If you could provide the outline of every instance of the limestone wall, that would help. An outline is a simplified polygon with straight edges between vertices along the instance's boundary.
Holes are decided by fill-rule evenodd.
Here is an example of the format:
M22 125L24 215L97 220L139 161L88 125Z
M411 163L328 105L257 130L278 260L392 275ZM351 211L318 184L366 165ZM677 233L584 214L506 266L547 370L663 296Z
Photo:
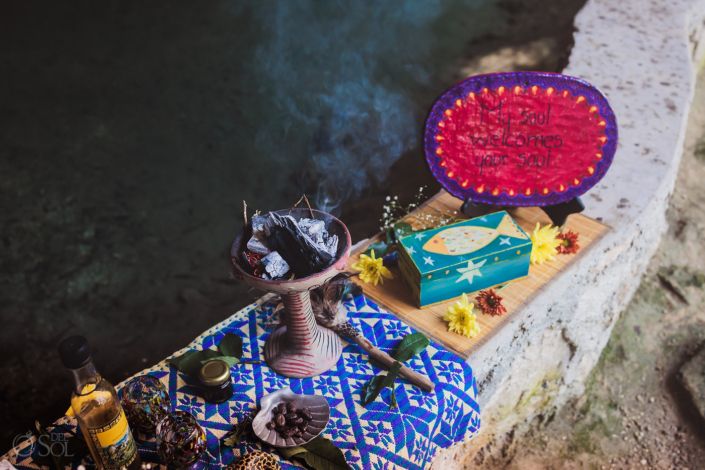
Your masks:
M673 189L682 152L688 113L693 95L696 71L705 50L705 0L590 0L576 18L575 43L568 66L563 73L585 79L603 91L613 106L619 126L619 146L612 166L606 177L583 197L587 215L601 220L613 229L588 255L573 266L543 292L523 315L514 321L469 359L478 380L483 423L480 435L471 441L446 451L435 459L433 468L448 470L463 467L483 445L498 439L528 420L550 412L583 393L585 380L595 365L618 317L631 298L666 228L665 212Z

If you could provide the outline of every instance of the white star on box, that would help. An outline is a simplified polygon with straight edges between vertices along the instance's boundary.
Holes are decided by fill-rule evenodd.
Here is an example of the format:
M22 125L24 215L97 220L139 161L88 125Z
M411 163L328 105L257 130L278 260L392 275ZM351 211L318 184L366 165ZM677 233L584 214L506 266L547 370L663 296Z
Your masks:
M468 261L468 268L459 268L457 271L463 275L455 282L457 283L466 280L472 285L474 276L483 277L479 269L479 268L483 266L488 259L484 259L476 264L474 264L472 260Z
M500 238L500 245L509 245L511 246L510 238Z
M410 254L414 254L415 252L414 248L410 246L410 247L407 248L408 253Z
M425 264L431 264L429 265L434 266L434 262L429 255L428 257L424 257Z
M418 234L414 237L417 240L423 240L423 239L426 235L427 234L420 233Z
M486 217L482 216L484 217L482 217L478 219L484 222L488 222L487 221Z

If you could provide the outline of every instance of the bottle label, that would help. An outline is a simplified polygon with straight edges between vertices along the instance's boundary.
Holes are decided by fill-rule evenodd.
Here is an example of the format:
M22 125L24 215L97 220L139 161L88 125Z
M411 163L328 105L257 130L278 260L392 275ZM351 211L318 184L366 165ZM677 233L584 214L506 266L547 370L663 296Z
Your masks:
M87 428L101 460L104 468L109 469L118 469L129 466L135 459L137 454L136 447L123 410L122 409L116 419L104 426L97 428Z

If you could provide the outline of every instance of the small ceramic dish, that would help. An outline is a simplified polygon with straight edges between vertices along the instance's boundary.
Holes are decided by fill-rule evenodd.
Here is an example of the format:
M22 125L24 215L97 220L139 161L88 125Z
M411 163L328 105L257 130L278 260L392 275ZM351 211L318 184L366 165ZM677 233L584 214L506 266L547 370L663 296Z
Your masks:
M253 431L258 438L270 445L283 448L299 446L307 443L320 434L326 427L330 419L330 407L325 397L314 395L300 395L295 393L289 388L284 388L265 396L261 400L261 408L252 423ZM295 437L283 439L276 430L270 430L266 426L274 417L273 408L283 402L286 403L290 402L295 404L298 409L308 408L313 418L301 438Z

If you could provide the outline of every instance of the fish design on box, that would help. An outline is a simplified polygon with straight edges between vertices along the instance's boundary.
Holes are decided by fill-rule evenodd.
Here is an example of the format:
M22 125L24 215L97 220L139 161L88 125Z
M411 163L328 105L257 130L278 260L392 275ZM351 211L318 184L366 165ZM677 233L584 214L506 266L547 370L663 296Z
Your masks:
M452 227L440 232L435 235L424 244L423 249L428 252L445 255L456 256L467 254L478 250L490 244L500 235L507 236L514 238L526 239L527 237L516 225L509 215L505 215L499 225L495 228L472 226Z

